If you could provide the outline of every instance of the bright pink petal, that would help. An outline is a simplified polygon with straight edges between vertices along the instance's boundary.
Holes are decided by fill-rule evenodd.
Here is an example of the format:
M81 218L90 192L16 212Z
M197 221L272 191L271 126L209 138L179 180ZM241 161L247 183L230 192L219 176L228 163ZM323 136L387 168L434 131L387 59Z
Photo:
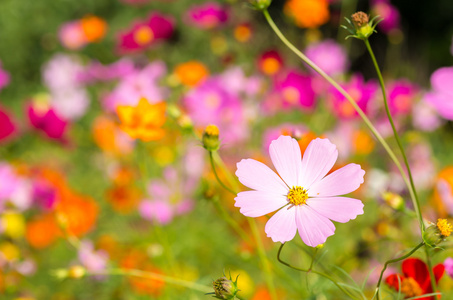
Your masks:
M310 207L316 211L319 214L325 217L334 221L344 223L356 218L358 214L359 215L363 214L363 209L364 205L361 201L356 199L343 197L331 197L327 198L309 198L306 203Z
M365 171L361 169L360 165L354 164L349 164L332 173L327 176L321 180L316 182L309 188L308 193L309 197L327 197L340 195L347 194L356 190L364 181L363 176L364 178Z
M266 192L258 191L246 191L244 192L240 192L235 199L235 207L239 207L242 214L249 217L259 217L274 211L280 208L288 203L286 196L275 193Z
M334 234L335 230L334 224L327 218L321 215L314 210L310 207L306 205L296 206L296 224L303 242L309 246L314 247L325 242L328 237Z
M265 229L267 236L271 238L275 242L279 242L284 243L293 239L296 234L297 230L295 219L295 209L291 208L289 209L285 207L280 210L273 216L269 220L266 224Z
M244 159L237 163L237 168L236 175L241 183L250 188L255 190L268 192L275 193L283 195L287 194L289 189L277 174L268 167L262 163L252 159Z
M281 136L276 140L272 141L269 150L270 156L273 163L277 171L281 177L286 183L289 187L298 186L299 184L299 180L302 168L301 153L299 145L296 140L288 136Z
M328 139L322 139L318 138L310 142L303 156L302 165L302 174L300 182L300 186L306 189L311 187L312 184L318 181L324 177L331 169L334 165L336 161L338 156L338 152L335 145L331 143Z

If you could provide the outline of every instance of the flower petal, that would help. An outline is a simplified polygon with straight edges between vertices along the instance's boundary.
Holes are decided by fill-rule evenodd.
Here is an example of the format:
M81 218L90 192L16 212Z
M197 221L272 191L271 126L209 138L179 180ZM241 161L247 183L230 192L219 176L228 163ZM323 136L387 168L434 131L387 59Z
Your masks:
M241 183L250 188L255 190L281 194L282 195L286 195L289 189L278 175L268 167L262 163L252 159L244 159L237 163L237 168L236 175Z
M314 210L310 207L306 205L296 206L296 224L300 235L304 243L309 246L314 247L325 242L328 237L334 234L335 230L334 224L327 218L321 215Z
M309 198L306 203L309 206L313 209L319 214L331 220L338 222L344 223L356 218L358 214L359 215L363 214L363 208L364 206L361 200L351 198L341 197L331 197L327 198Z
M240 192L235 199L236 202L234 206L236 207L240 207L240 212L244 215L250 217L259 217L274 211L280 208L288 203L286 196L275 193L266 192L258 191L247 191L243 192Z
M293 239L296 234L297 230L295 219L295 209L291 208L289 209L285 207L278 211L275 215L270 218L265 227L265 231L268 237L271 237L274 242L279 242L284 243Z
M309 188L308 193L309 197L327 197L340 195L347 194L356 190L364 181L363 176L364 178L365 171L361 169L360 165L354 164L349 164L332 173L327 176L319 181L316 182Z
M322 179L331 169L334 165L336 161L338 156L338 152L335 145L331 143L328 139L323 139L317 138L312 141L308 146L303 156L302 165L302 172L300 180L299 185L306 189L310 188L312 184Z
M419 285L424 290L429 286L428 282L430 282L430 278L428 268L426 264L421 260L417 258L409 258L404 260L401 266L404 276L413 278Z
M290 187L297 186L299 182L299 178L301 173L302 168L302 164L300 147L297 141L291 137L282 135L277 139L271 142L269 149L269 153L272 161L278 173L281 177L286 183Z

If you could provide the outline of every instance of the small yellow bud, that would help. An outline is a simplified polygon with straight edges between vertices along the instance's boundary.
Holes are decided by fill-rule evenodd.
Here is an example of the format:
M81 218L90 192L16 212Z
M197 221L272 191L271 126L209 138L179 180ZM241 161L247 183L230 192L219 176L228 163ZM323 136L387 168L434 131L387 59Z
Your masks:
M215 125L208 125L205 129L202 139L203 147L209 151L215 151L219 149L220 145L219 136L219 132L220 134L218 127Z
M399 195L394 193L388 192L386 192L382 194L382 196L385 202L391 207L396 210L398 210L400 211L404 209L404 202L403 198Z
M85 268L79 265L74 265L76 266L72 266L68 271L68 276L69 278L78 279L83 277L84 275L85 277L86 272Z

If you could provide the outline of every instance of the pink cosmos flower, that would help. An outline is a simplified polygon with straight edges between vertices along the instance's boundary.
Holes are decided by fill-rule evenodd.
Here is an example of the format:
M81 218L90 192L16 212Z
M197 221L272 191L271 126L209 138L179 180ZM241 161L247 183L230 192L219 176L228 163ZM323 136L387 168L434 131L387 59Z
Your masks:
M398 29L400 26L400 14L397 8L391 4L389 0L373 0L372 3L372 10L374 11L374 15L379 15L383 20L378 24L379 29L383 31L384 33L388 33L395 29Z
M119 34L119 52L122 54L141 51L162 40L166 40L170 38L174 31L174 22L173 18L163 15L158 12L153 12L147 20L143 21L139 21L134 24L131 29Z
M425 94L424 100L432 105L442 117L448 120L453 120L453 87L451 84L453 81L453 67L445 67L437 70L432 74L430 79L433 91Z
M332 76L342 74L344 73L349 65L346 52L341 45L340 45L333 40L325 40L307 47L306 52L307 57L309 58L328 74Z
M16 126L8 113L0 108L0 141L1 141L5 140L13 135L16 131Z
M364 171L358 164L349 164L326 176L337 160L338 152L335 145L327 139L315 139L308 146L302 158L300 149L296 140L287 136L282 136L273 141L269 148L270 157L277 171L278 175L265 165L253 159L244 159L238 163L236 173L241 183L255 190L251 191L240 192L235 199L235 206L240 208L241 213L249 217L258 217L278 210L269 220L265 227L266 234L275 242L284 243L293 239L297 231L306 245L314 247L325 242L328 237L334 234L335 227L331 220L344 223L363 213L363 203L356 199L337 196L355 191L363 182Z
M108 262L108 254L105 250L100 250L96 251L92 242L87 240L83 240L80 244L78 255L79 262L89 271L94 272L99 272L105 270L107 266Z
M2 70L2 65L0 60L0 90L7 86L10 82L10 76L8 72L3 69Z
M283 80L278 80L276 83L276 90L280 95L281 100L283 108L289 108L298 107L310 110L315 106L316 102L316 97L315 92L312 85L312 78L296 70L292 70L286 74Z
M27 113L30 124L36 129L43 132L48 138L57 140L64 141L64 136L67 129L68 122L57 115L53 108L49 107L41 107L35 103L33 103L28 105L27 109Z
M419 90L417 86L406 80L403 79L392 82L387 89L387 94L389 98L389 108L393 116L401 114L406 115L410 112L415 98Z
M213 2L208 2L201 5L195 6L191 8L188 12L188 19L191 24L202 29L211 29L222 25L228 21L228 14L226 10L219 3Z

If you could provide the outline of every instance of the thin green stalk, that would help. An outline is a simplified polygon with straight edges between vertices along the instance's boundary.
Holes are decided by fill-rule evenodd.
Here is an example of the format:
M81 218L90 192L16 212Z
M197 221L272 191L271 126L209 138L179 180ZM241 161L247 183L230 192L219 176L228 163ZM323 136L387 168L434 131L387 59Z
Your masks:
M385 84L378 64L373 51L369 42L367 38L364 42L369 53L371 57L378 76L379 81L384 101L386 113L392 128L395 139L403 157L404 163L406 167L409 178L411 188L413 192L415 200L414 206L418 219L422 232L425 228L420 208L419 200L417 195L413 178L411 171L405 151L400 139L393 120L389 107L386 93Z
M374 126L349 93L348 93L332 78L328 75L320 68L300 51L290 42L286 38L278 28L272 19L267 10L264 10L263 13L266 19L273 30L285 45L314 70L319 74L342 94L349 102L365 123L376 138L382 145L398 169L409 191L414 207L418 206L417 205L416 199L408 178L395 154L391 149L387 143Z
M304 269L292 266L292 265L284 261L280 258L281 252L285 244L284 242L280 247L277 254L277 259L280 263L298 271L309 273L310 272L321 276L329 280L333 283L344 293L352 299L356 298L356 297L338 283L337 282L334 278L329 275L326 274L312 269Z
M258 255L261 261L265 275L265 280L271 296L271 299L277 299L275 287L273 282L272 273L269 262L266 256L263 244L256 225L256 221L254 219L246 218L251 228L257 247ZM237 193L225 185L220 179L217 173L214 160L212 151L209 151L210 162L215 176L220 185L234 195L237 195ZM220 156L218 156L219 165L223 167L223 172L226 177L229 173L222 161Z
M406 168L409 178L410 183L415 199L414 207L418 219L422 234L425 229L423 218L421 212L420 205L415 186L410 166L403 146L400 139L393 120L389 107L386 92L384 81L378 64L368 39L365 39L364 42L369 53L371 57L375 68L377 73L381 88L384 101L386 113L392 128L394 135L396 141L403 157ZM433 291L436 291L436 284L433 271L432 266L431 260L429 255L429 251L425 246L425 253Z
M377 300L379 300L379 291L383 275L388 265L392 263L398 262L405 259L409 257L421 247L426 244L423 242L422 242L419 244L408 253L406 255L402 256L401 257L386 261L382 270L381 271L380 275L376 288L375 295Z
M162 281L166 283L180 286L197 291L205 293L208 293L214 290L210 287L193 282L188 281L181 279L175 278L152 272L145 271L134 269L121 269L109 269L102 271L91 272L87 273L88 276L105 275L114 275L131 276L144 278L153 280Z

